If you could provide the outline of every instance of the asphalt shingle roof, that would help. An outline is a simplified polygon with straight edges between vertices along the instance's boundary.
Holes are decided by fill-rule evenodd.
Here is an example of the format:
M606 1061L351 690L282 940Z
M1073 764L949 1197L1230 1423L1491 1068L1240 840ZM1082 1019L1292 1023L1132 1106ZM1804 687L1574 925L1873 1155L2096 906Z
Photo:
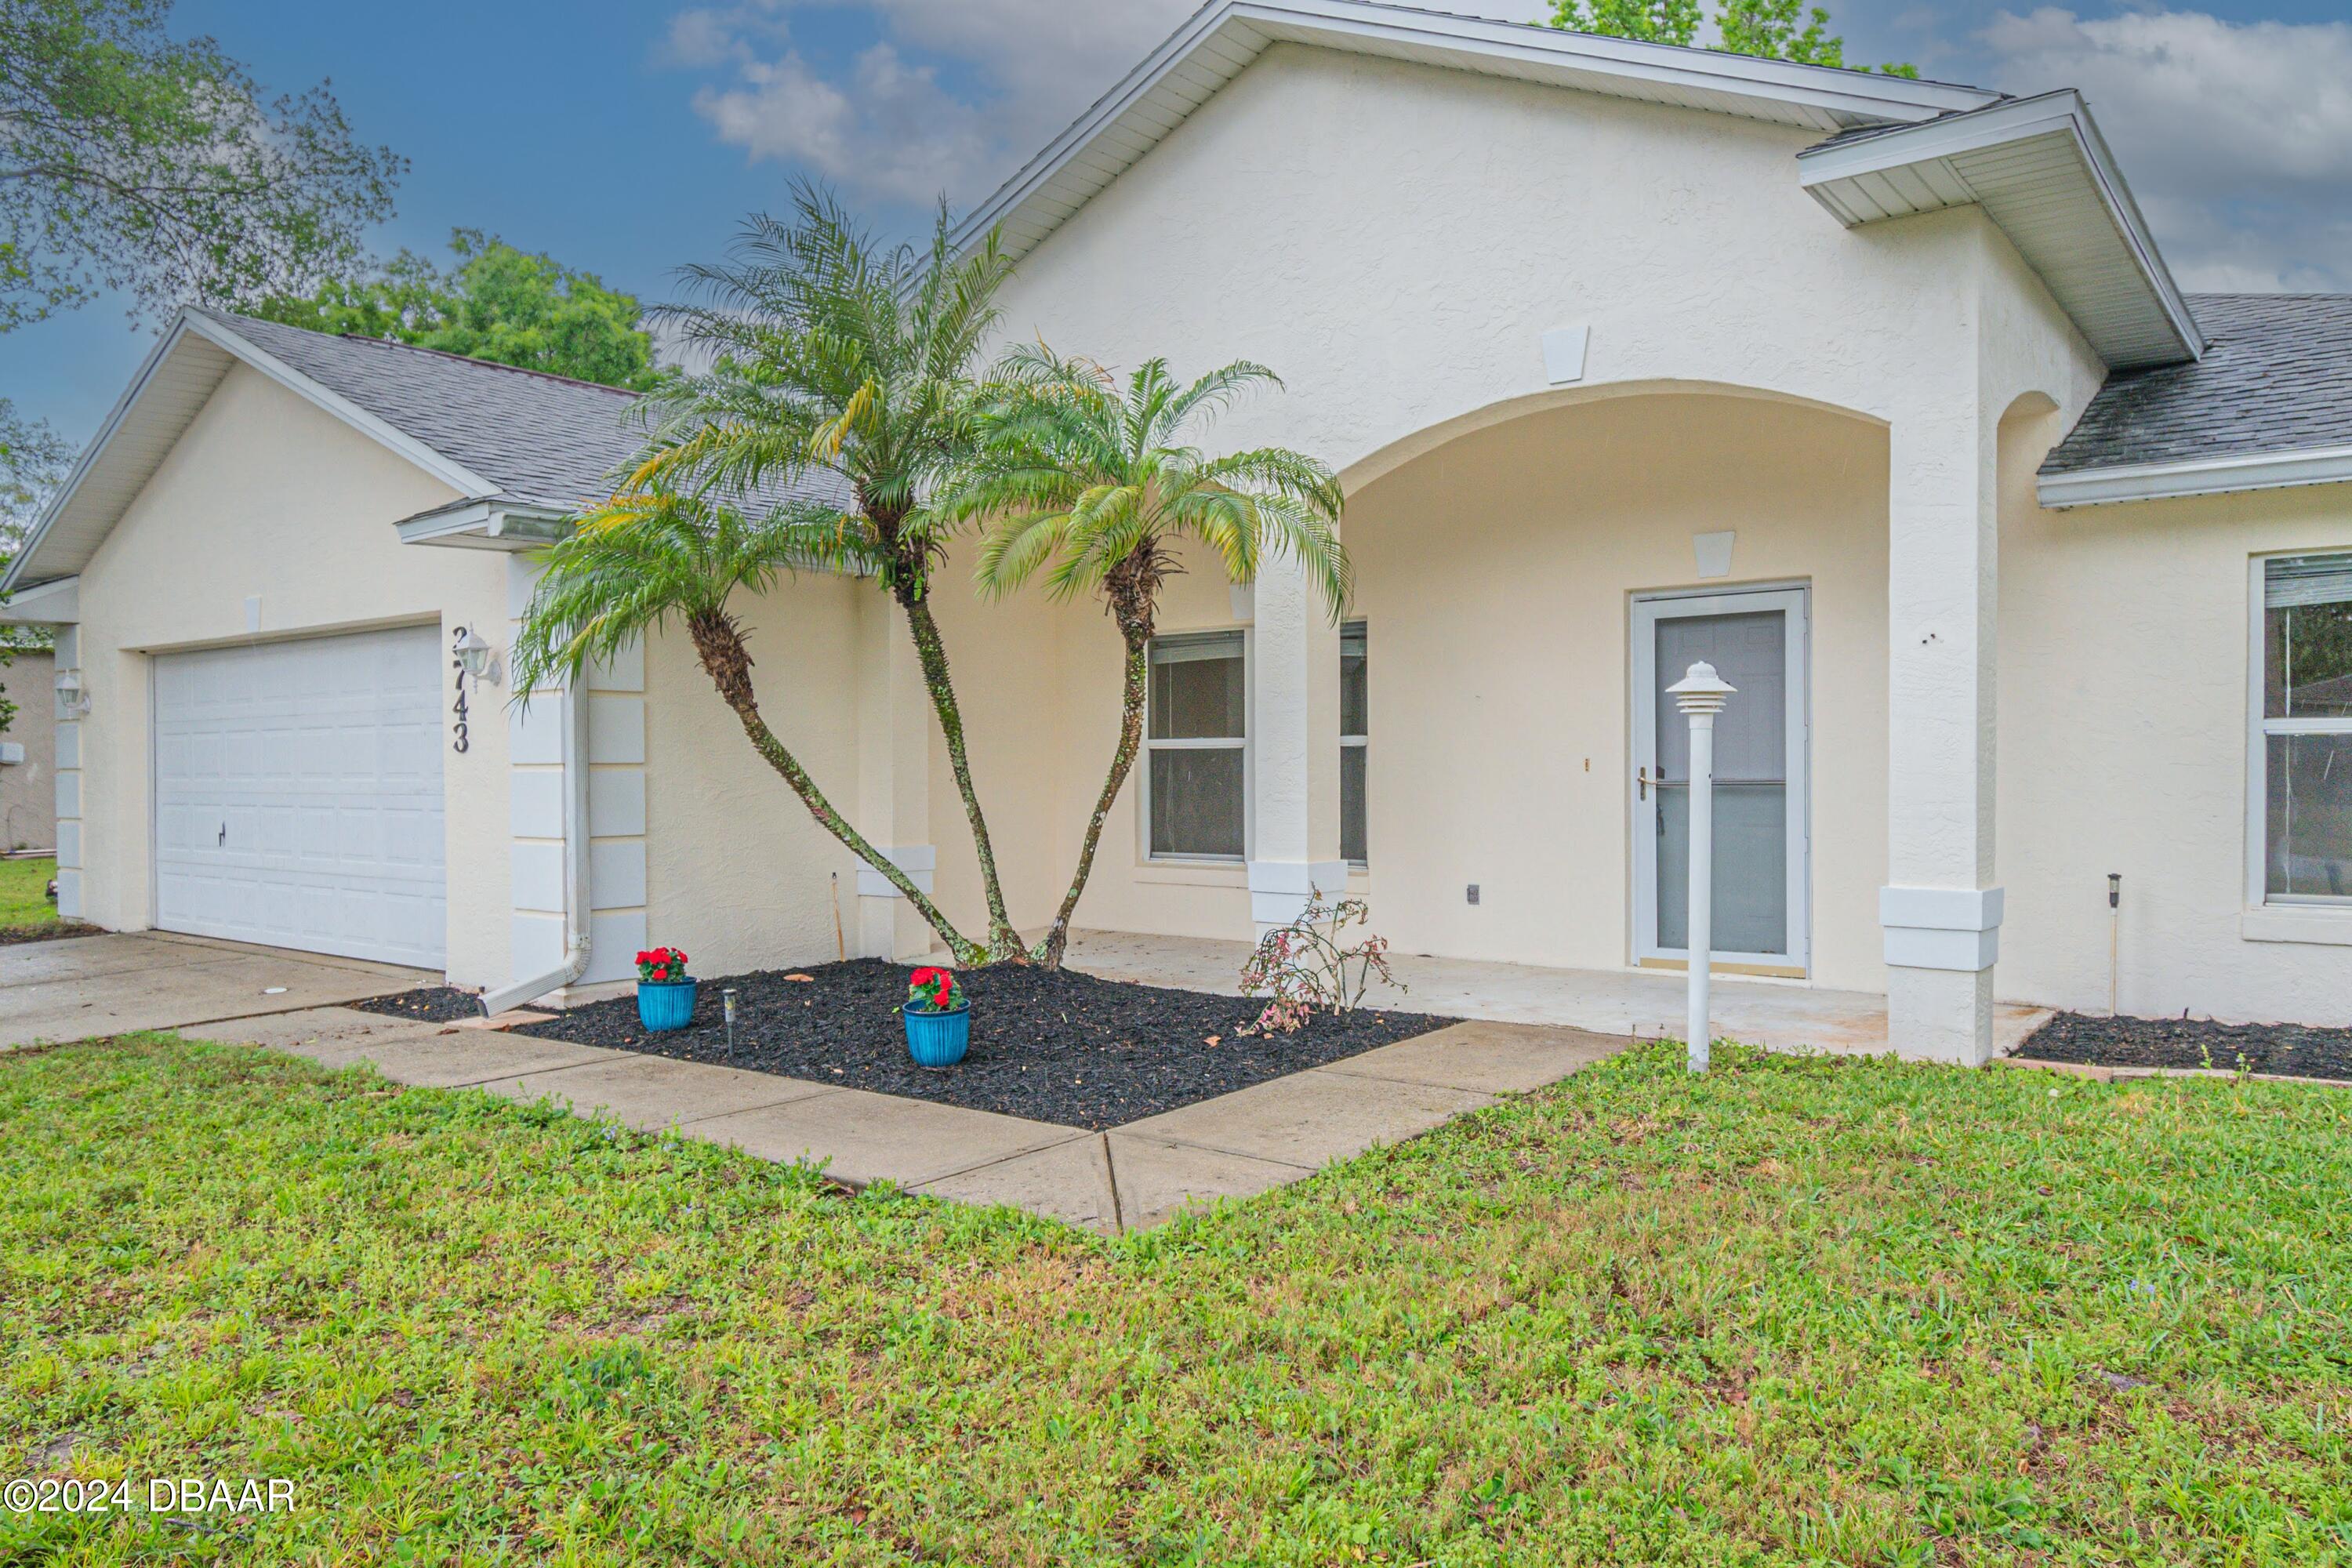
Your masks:
M2186 300L2210 342L2200 362L2114 373L2041 469L2045 476L2136 465L2352 446L2352 294L2195 294Z
M199 312L388 425L496 486L499 497L517 502L567 510L611 493L613 474L640 453L646 433L628 416L640 394L373 338L331 334L230 313ZM810 498L846 496L845 489L814 474L790 486L791 494ZM785 491L772 487L760 497L772 505Z

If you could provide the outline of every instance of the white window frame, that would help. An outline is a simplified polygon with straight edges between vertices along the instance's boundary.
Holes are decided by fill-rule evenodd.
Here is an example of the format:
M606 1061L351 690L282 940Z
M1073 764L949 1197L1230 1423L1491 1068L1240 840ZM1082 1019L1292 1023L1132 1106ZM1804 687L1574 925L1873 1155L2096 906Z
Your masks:
M1353 870L1369 869L1369 757L1368 753L1369 702L1369 650L1368 620L1360 618L1344 623L1340 628L1343 641L1351 627L1366 638L1367 674L1366 733L1349 734L1344 732L1339 738L1343 752L1350 748L1366 751L1366 788L1367 816L1365 841L1367 853L1364 858L1350 858L1348 863Z
M2280 908L2315 911L2341 911L2352 925L2352 897L2312 894L2272 894L2268 889L2268 740L2274 735L2352 734L2352 716L2297 719L2269 719L2265 713L2267 568L2273 560L2326 554L2352 555L2352 549L2307 548L2275 552L2252 557L2249 569L2248 769L2246 863L2246 899L2249 908Z
M1630 605L1627 672L1632 685L1629 792L1633 960L1687 964L1687 949L1663 947L1657 941L1656 842L1651 802L1635 787L1632 773L1655 769L1657 697L1654 682L1643 679L1645 645L1654 658L1655 623L1664 616L1726 615L1777 610L1786 616L1784 719L1790 739L1786 756L1788 952L1749 953L1716 950L1713 960L1774 974L1811 977L1811 583L1802 581L1766 583L1712 590L1664 590L1636 593Z
M1230 737L1154 740L1152 734L1150 647L1147 647L1147 699L1139 796L1140 809L1139 834L1147 864L1238 866L1246 865L1251 837L1254 764L1251 736L1254 726L1255 691L1250 680L1252 645L1246 631L1238 627L1156 634L1150 643L1233 639L1242 660L1244 695L1243 733L1237 744L1243 758L1242 790L1244 852L1236 856L1160 851L1153 837L1151 752L1158 750L1234 750L1236 742Z

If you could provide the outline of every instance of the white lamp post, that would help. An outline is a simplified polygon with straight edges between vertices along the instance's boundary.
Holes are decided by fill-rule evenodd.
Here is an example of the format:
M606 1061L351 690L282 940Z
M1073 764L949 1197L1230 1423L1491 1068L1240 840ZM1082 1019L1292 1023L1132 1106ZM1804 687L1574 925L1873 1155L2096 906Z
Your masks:
M1736 689L1722 679L1709 662L1691 664L1684 679L1666 689L1689 721L1688 886L1686 898L1687 962L1686 1047L1688 1070L1704 1073L1709 1066L1712 889L1712 784L1715 718Z

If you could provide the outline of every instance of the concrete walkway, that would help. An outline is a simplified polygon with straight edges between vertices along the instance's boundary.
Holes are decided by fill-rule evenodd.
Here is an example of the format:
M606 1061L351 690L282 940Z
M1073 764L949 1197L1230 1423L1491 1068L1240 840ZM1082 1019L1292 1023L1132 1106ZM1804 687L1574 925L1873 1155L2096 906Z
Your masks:
M332 1068L367 1062L401 1085L479 1089L530 1102L549 1098L647 1131L669 1129L775 1160L807 1160L853 1187L882 1182L964 1203L1010 1205L1110 1235L1144 1229L1192 1204L1247 1196L1304 1178L1327 1163L1421 1133L1505 1094L1539 1088L1626 1047L1630 1040L1556 1027L1491 1022L1466 1023L1103 1132L783 1077L508 1034L474 1021L451 1026L367 1013L336 1004L438 980L415 970L161 933L74 938L0 949L0 1046L175 1027L194 1037L289 1050Z
M1391 953L1391 966L1408 991L1381 987L1367 1000L1376 1005L1446 1016L1549 1025L1643 1038L1683 1037L1686 980L1681 970L1583 970ZM1817 988L1807 984L1717 973L1711 991L1717 1037L1776 1049L1876 1055L1889 1050L1886 999L1883 994ZM1108 978L1232 994L1251 944L1233 941L1077 931L1068 952L1071 966ZM2002 1003L1995 1010L1995 1056L2010 1054L2051 1016L2047 1009Z
M1507 1093L1541 1088L1631 1043L1561 1029L1469 1022L1103 1132L771 1075L455 1026L424 1024L334 1006L208 1026L203 1037L289 1050L332 1068L367 1062L397 1083L441 1088L477 1087L527 1102L550 1098L646 1131L668 1129L776 1160L822 1162L828 1175L856 1187L887 1180L912 1190L967 1203L1010 1205L1109 1235L1159 1225L1187 1205L1250 1195L1304 1178L1326 1163L1417 1134Z
M220 1020L354 1000L440 980L438 975L399 966L158 932L106 934L0 946L0 1047L143 1030L192 1027Z

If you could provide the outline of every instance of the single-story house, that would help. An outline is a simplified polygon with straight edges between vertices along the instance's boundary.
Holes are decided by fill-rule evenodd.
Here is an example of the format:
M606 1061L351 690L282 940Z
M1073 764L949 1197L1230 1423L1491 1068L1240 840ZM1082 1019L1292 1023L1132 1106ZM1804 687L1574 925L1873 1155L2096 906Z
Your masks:
M1399 950L1590 971L1682 962L1682 728L1661 689L1706 657L1738 689L1718 731L1717 951L1725 965L1769 983L1884 993L1897 1049L1971 1063L1990 1052L1995 1000L2104 1008L2114 959L2125 1011L2352 1022L2352 296L2183 295L2084 102L1624 41L1346 0L1214 0L971 216L1018 257L1003 331L1119 365L1166 353L1181 374L1245 356L1278 369L1287 389L1234 412L1217 441L1298 447L1340 470L1357 597L1335 626L1286 567L1234 590L1209 565L1175 580L1153 657L1151 745L1104 841L1081 926L1237 939L1296 911L1309 887L1359 889ZM748 747L678 632L519 712L495 680L546 541L632 447L626 395L520 371L190 309L164 336L6 579L60 630L60 899L81 917L412 963L506 999L621 977L649 938L687 947L702 973L831 957L838 908L851 952L919 952L926 929L817 827ZM810 573L744 605L767 713L870 836L968 922L981 901L970 841L907 642L870 584ZM939 597L1016 922L1050 914L1115 733L1118 643L1095 606L978 600L951 563ZM486 641L490 679L466 677L457 651Z

